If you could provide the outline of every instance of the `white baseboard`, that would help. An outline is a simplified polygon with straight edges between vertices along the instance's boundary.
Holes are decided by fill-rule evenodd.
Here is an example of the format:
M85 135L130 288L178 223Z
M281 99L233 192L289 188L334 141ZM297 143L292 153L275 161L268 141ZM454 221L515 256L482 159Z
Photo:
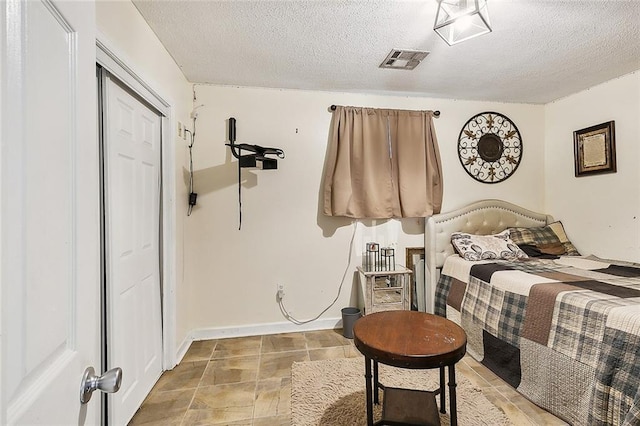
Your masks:
M204 328L193 330L190 334L191 341L214 339L240 337L274 334L296 332L333 329L342 327L342 318L328 318L326 319L320 319L306 324L298 325L290 322L286 322L259 324L248 325L235 327L220 327Z

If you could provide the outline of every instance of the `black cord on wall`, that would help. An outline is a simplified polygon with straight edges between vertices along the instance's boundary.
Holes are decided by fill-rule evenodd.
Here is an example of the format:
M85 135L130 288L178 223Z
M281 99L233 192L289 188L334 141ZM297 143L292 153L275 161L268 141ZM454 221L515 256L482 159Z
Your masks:
M185 128L184 131L189 133L191 142L188 146L189 152L189 195L187 215L190 216L192 212L193 208L196 204L197 200L197 193L194 192L193 165L193 155L192 150L195 143L196 127L196 122L197 118L195 115L193 118L193 132Z

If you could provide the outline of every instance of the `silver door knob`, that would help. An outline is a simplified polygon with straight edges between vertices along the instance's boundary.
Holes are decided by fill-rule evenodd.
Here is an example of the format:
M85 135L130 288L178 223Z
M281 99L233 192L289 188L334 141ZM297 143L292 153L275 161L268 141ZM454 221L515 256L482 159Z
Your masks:
M86 404L91 398L93 391L98 390L108 393L112 393L117 392L120 388L122 380L122 369L118 367L111 369L100 376L95 376L95 371L93 367L87 367L83 375L81 385L80 398L81 404Z

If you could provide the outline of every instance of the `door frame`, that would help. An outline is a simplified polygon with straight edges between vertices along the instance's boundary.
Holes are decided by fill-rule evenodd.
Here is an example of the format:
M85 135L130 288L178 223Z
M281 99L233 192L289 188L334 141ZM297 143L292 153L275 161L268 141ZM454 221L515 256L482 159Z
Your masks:
M103 35L97 32L96 37L96 62L126 85L131 90L159 111L162 115L161 158L161 194L162 203L160 212L161 216L161 251L162 321L163 371L174 368L177 362L175 348L176 312L176 299L175 295L176 277L176 239L175 228L176 214L175 191L175 152L170 138L174 133L174 105L156 91L122 59L123 55L119 54Z

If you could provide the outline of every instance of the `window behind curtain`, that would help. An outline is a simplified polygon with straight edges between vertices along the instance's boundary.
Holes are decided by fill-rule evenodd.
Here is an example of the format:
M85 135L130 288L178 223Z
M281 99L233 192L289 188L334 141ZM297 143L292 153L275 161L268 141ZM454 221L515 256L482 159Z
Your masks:
M338 106L333 113L324 179L324 214L330 216L343 216L355 218L385 218L426 217L440 212L443 191L441 165L436 135L433 126L433 112L347 107Z

